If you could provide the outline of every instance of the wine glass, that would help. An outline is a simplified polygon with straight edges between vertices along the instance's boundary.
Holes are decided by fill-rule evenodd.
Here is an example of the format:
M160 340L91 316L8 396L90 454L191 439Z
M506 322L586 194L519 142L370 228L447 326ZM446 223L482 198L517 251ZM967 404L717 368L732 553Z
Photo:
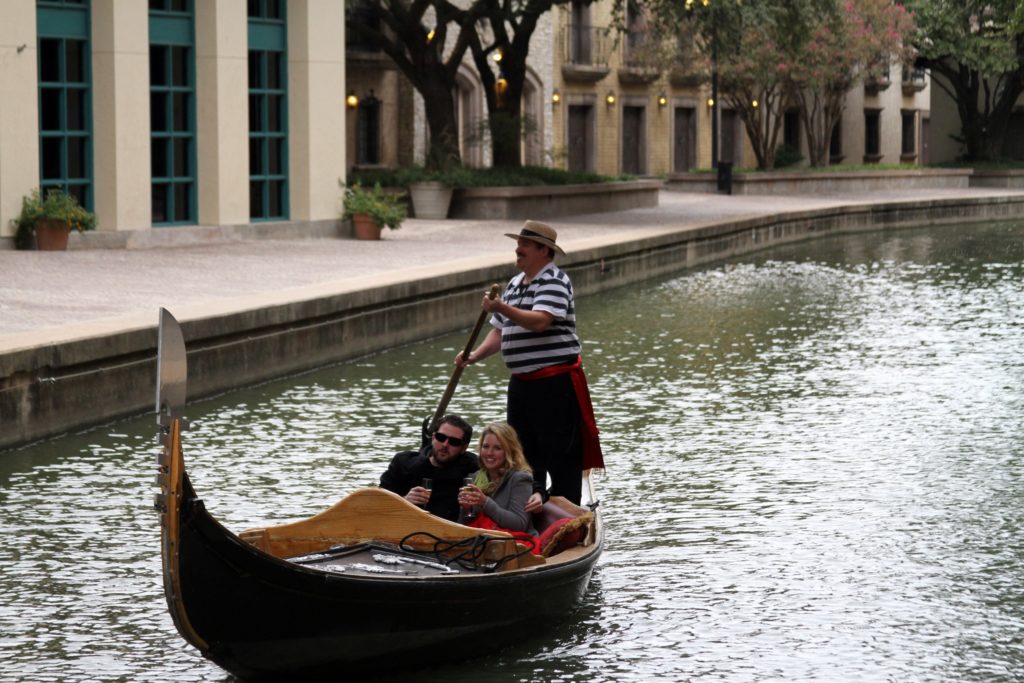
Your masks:
M469 508L466 512L466 519L471 520L475 518L479 512L478 507L474 505ZM475 477L469 476L463 479L464 489L474 485Z

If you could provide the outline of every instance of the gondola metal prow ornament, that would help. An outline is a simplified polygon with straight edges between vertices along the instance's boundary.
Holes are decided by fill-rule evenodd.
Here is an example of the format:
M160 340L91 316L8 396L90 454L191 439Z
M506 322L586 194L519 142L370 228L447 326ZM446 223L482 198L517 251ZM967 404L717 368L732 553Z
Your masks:
M160 307L158 335L156 402L157 421L166 429L173 418L182 418L186 401L187 381L187 369L185 344L180 326L171 313Z
M169 311L160 307L158 335L156 409L163 450L158 459L157 482L161 491L154 496L154 506L161 515L161 544L162 570L165 592L172 620L181 635L201 652L206 652L210 646L195 630L190 621L182 598L181 577L178 559L177 545L179 541L179 510L183 503L184 465L181 444L181 432L188 427L183 415L187 393L187 360L185 343L179 323Z

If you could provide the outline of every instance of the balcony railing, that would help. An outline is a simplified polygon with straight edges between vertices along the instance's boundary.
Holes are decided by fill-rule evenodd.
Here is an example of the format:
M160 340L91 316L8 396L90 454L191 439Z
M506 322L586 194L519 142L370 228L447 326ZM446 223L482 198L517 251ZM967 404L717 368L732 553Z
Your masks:
M904 94L911 95L922 90L927 87L927 81L925 69L916 67L904 67L902 73L902 89Z
M659 79L662 70L657 65L654 42L650 40L647 31L630 31L621 42L621 66L618 75L620 83L649 83Z
M623 50L623 64L630 67L639 68L648 67L650 49L648 48L649 41L647 33L642 31L629 31L622 42Z
M571 25L563 28L559 35L560 46L563 64L563 77L574 80L593 81L599 80L610 72L608 64L611 41L606 28L578 25Z
M873 93L877 93L886 90L891 84L889 69L887 66L883 72L876 76L867 78L864 83L865 91L870 94Z

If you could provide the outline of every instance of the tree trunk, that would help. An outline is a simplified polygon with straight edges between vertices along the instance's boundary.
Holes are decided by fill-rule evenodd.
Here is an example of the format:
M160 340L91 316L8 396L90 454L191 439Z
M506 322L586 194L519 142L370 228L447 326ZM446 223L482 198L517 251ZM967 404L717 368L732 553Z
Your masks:
M528 5L528 10L518 17L518 23L513 22L497 8L489 14L488 19L493 36L491 44L486 46L482 43L479 34L470 42L470 47L485 94L488 112L488 130L491 140L492 166L517 168L522 166L521 143L523 124L521 101L525 86L530 40L535 30L539 16L550 8L551 2ZM498 76L494 72L487 59L499 51L502 56ZM508 28L512 29L510 37Z
M429 132L429 149L426 160L426 167L433 170L459 165L461 161L459 146L458 131L456 127L455 106L451 87L446 83L430 80L425 82L421 92L423 96L425 111Z
M756 93L748 90L744 90L734 86L726 98L731 106L738 112L743 122L757 160L758 170L768 171L773 170L778 137L782 122L781 104L784 100L775 92ZM758 107L753 107L751 102L760 97Z
M932 69L933 84L937 76L946 80L944 90L954 99L961 121L960 141L964 146L964 161L987 161L999 159L1006 143L1006 137L1014 106L1024 89L1024 68L1001 76L1002 83L996 83L995 87L984 88L984 79L980 73L957 64L929 60L924 64Z
M826 92L813 91L809 93L801 91L796 94L804 124L810 167L828 166L832 128L841 117L843 109L845 92L849 90L849 83L840 87L831 88Z
M359 5L364 14L348 22L349 29L376 44L390 58L423 98L430 139L426 162L428 167L437 168L460 163L459 143L454 104L455 74L468 46L468 33L473 32L474 16L453 6L445 6L444 11L428 2L419 2L406 6L399 3L383 3L369 2ZM455 41L446 54L442 52L450 28L455 34ZM428 22L425 17L428 10L433 10L435 15Z

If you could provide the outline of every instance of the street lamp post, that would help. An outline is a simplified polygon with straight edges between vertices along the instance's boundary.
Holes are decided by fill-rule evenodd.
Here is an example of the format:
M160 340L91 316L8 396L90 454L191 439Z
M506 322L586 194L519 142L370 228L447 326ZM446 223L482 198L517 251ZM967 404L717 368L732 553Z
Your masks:
M712 102L711 113L712 140L711 163L712 169L717 169L719 158L719 122L718 109L719 105L718 90L718 51L716 11L712 6L712 63L711 98Z

